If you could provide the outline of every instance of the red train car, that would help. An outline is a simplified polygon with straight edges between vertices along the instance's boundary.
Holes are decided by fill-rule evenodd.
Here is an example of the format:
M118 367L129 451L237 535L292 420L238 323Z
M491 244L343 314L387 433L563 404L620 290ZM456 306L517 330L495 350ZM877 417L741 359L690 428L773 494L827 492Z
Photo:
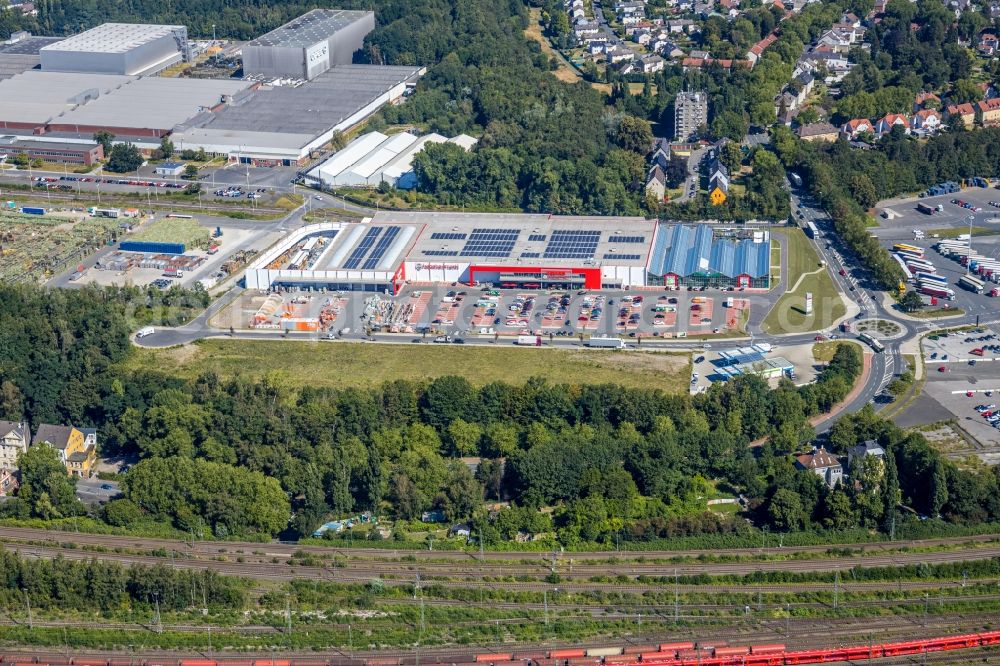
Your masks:
M657 652L659 648L656 644L652 645L630 645L625 647L622 654L629 655L637 655L652 652Z
M479 654L475 655L474 660L476 662L494 662L511 661L514 656L510 653L486 653L484 654Z
M718 657L739 656L747 655L751 652L750 647L744 646L737 646L733 647L717 647L714 651L714 656Z
M785 652L786 648L785 644L765 644L761 645L751 645L751 654L757 655L760 654L769 654Z
M660 652L676 652L680 650L687 650L694 649L695 645L693 642L676 642L672 643L665 643L658 646Z
M572 659L584 657L586 652L584 649L562 649L560 650L554 650L550 651L548 656L553 659Z
M993 645L1000 644L1000 631L995 631L991 632L986 632L978 634L979 642L980 645Z

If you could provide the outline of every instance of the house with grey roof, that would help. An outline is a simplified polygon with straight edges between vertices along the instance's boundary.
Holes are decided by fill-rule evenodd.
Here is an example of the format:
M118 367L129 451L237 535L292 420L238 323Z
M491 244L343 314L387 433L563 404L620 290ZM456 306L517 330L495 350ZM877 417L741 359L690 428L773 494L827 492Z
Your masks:
M810 453L796 456L796 468L805 471L810 471L820 477L831 489L842 480L844 472L839 459L823 447L819 447Z
M32 438L27 422L16 422L0 420L0 468L17 469L17 457L26 451Z

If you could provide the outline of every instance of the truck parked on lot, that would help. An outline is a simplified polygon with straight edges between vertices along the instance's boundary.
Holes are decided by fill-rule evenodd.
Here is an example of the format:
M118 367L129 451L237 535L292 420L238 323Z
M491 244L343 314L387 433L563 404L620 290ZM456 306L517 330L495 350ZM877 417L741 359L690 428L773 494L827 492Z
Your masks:
M919 212L929 215L933 215L943 210L943 206L939 204L940 205L934 206L919 202L916 207Z
M626 349L625 341L616 337L591 337L587 342L587 347L598 348Z
M514 344L521 346L542 346L542 340L541 336L533 335L519 335Z
M135 336L138 339L151 335L156 331L152 326L147 326L140 329L137 332Z
M40 215L45 215L47 209L40 207L21 207L21 214Z

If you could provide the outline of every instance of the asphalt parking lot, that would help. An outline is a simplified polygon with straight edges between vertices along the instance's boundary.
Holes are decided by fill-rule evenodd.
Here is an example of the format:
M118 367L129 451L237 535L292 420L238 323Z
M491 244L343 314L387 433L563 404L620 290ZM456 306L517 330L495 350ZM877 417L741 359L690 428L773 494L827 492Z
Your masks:
M763 316L756 308L765 307L771 295L736 291L592 290L487 289L464 286L407 286L396 296L374 292L292 291L269 294L248 294L236 302L226 319L238 328L276 329L286 325L281 319L321 319L318 333L325 335L351 329L358 332L371 327L388 332L459 337L475 335L514 337L525 334L540 335L544 338L591 336L619 336L635 339L695 337L709 339L738 336L751 314Z
M1000 456L1000 432L974 409L977 405L1000 404L1000 325L979 328L974 332L959 332L940 337L936 340L925 338L923 346L927 381L925 388L924 404L918 411L927 417L924 423L943 419L942 407L959 427L984 447L982 455ZM915 405L907 414L907 422L914 420ZM982 349L982 356L973 351Z
M1000 202L1000 190L995 187L984 188L968 187L957 193L941 195L933 197L901 197L879 202L875 208L879 213L878 221L880 230L874 231L881 238L884 232L894 237L898 240L905 237L912 239L912 229L926 230L938 228L968 226L970 215L975 217L974 226L995 226L1000 233L1000 208L990 205L989 201ZM935 207L940 205L943 210L932 215L923 214L916 209L919 202ZM952 203L953 199L962 200L982 210L976 212ZM884 218L880 213L887 210L891 211L896 217ZM896 237L898 232L902 232L902 236Z

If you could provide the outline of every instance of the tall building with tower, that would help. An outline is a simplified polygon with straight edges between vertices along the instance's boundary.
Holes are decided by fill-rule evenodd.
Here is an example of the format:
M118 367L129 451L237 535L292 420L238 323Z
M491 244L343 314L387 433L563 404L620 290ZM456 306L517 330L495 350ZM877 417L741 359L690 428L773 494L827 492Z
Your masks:
M700 91L696 92L679 92L675 100L675 140L683 142L690 140L697 132L699 127L707 124L708 116L708 97L707 92Z
M374 12L331 9L314 9L266 34L243 45L243 63L244 75L311 80L337 65L351 64L354 52L362 48L365 36L375 28Z

